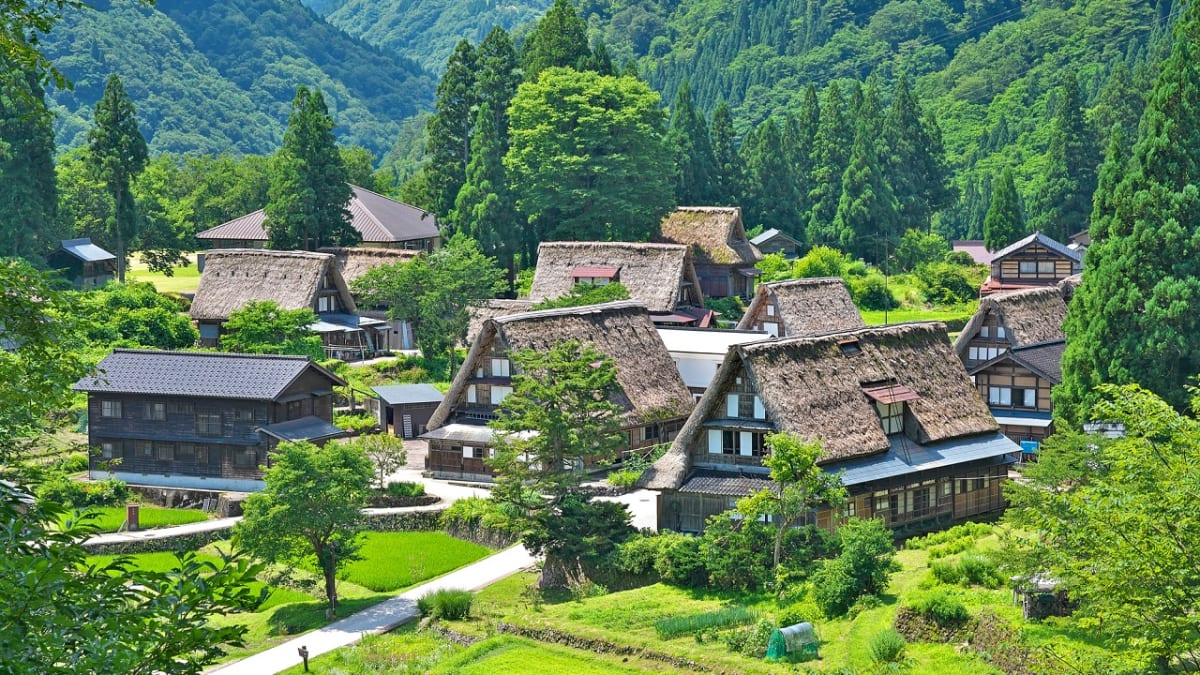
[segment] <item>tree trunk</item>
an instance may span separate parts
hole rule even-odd
[[[567,588],[572,577],[572,574],[581,573],[578,569],[578,564],[550,553],[546,553],[541,572],[538,579],[538,588],[542,590]]]
[[[125,280],[126,256],[124,236],[119,222],[114,229],[116,230],[117,250],[117,260],[118,282],[123,284]]]
[[[328,560],[323,566],[323,572],[325,584],[325,591],[329,604],[329,611],[331,615],[336,613],[338,600],[336,585],[336,565],[334,560]]]

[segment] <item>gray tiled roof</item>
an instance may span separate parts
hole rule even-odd
[[[273,400],[307,369],[313,369],[329,378],[331,384],[344,386],[345,382],[312,363],[307,357],[175,351],[117,349],[99,363],[96,375],[85,376],[74,385],[75,390],[89,392],[267,400]]]
[[[733,497],[746,497],[761,491],[765,488],[773,488],[774,483],[766,474],[754,475],[744,475],[708,470],[696,470],[678,490],[684,492]]]
[[[1002,258],[1036,241],[1045,247],[1077,262],[1082,262],[1082,255],[1079,251],[1073,250],[1061,243],[1040,232],[1036,232],[1005,247],[993,255],[992,261]]]
[[[388,405],[396,405],[418,403],[440,403],[443,398],[443,394],[430,384],[407,384],[405,385],[386,385],[372,387],[373,391]]]
[[[283,441],[300,441],[325,439],[343,435],[344,431],[327,421],[315,416],[307,416],[301,418],[264,426],[260,428],[262,432]]]
[[[894,478],[928,470],[983,460],[1003,461],[1009,456],[1021,451],[1019,447],[1000,433],[951,440],[945,442],[920,445],[905,439],[901,433],[889,437],[890,447],[886,452],[866,458],[856,459],[824,465],[824,469],[829,472],[844,471],[842,482],[847,486]]]

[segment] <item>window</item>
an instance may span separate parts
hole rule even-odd
[[[101,457],[104,459],[112,459],[118,456],[118,447],[116,443],[112,442],[104,442],[100,444],[101,452]]]
[[[135,452],[137,457],[143,459],[154,459],[154,453],[153,444],[148,441],[137,441],[135,444]]]
[[[205,465],[209,464],[210,458],[208,446],[198,445],[195,448],[195,460],[197,465]]]
[[[257,449],[251,448],[238,449],[233,452],[233,463],[235,467],[244,468],[249,468],[257,466],[258,462],[258,454]]]
[[[741,418],[750,419],[754,418],[754,397],[749,395],[742,394],[738,396],[738,412],[737,417]]]
[[[1038,273],[1041,275],[1050,274],[1052,275],[1055,271],[1055,263],[1052,261],[1039,261],[1037,265]]]
[[[199,435],[208,436],[220,436],[222,433],[222,419],[220,414],[206,414],[202,413],[196,415],[196,431]]]
[[[737,433],[730,430],[724,430],[722,433],[722,454],[737,454]]]
[[[856,517],[856,499],[849,499],[843,506],[840,511],[840,518],[845,519]]]
[[[324,313],[327,312],[335,312],[338,308],[337,296],[323,296],[318,299],[318,312]]]
[[[887,490],[883,491],[878,491],[874,493],[874,512],[887,512],[890,508],[890,502]]]
[[[999,339],[1004,339],[1006,336],[1005,330],[1003,326],[996,326],[996,333],[995,337]]]
[[[494,377],[506,377],[510,376],[510,363],[508,359],[500,358],[493,358],[491,361],[491,375]]]
[[[990,326],[984,325],[980,327],[979,337],[984,338],[988,338],[990,333]]]
[[[1005,387],[989,387],[988,405],[1012,406],[1012,389]]]
[[[942,496],[951,496],[953,489],[953,481],[945,480],[942,484]]]
[[[254,417],[253,409],[239,409],[234,412],[233,416],[236,421],[253,421]]]
[[[114,401],[106,400],[101,402],[101,416],[108,418],[120,418],[123,416],[122,405],[121,401]]]
[[[499,405],[513,391],[513,387],[503,386],[492,386],[490,392],[490,401],[492,405]]]
[[[145,419],[149,420],[164,421],[166,418],[166,405],[163,403],[145,403]]]
[[[195,445],[190,443],[180,443],[175,447],[174,459],[179,462],[186,462],[190,463],[194,461],[195,457]]]
[[[174,447],[174,443],[164,443],[160,442],[154,444],[155,456],[158,461],[173,461],[175,457]]]
[[[769,302],[766,306],[766,315],[769,317],[775,317],[775,305]]]
[[[968,360],[975,361],[987,361],[995,358],[1004,353],[1007,349],[1002,347],[998,348],[969,347],[968,352]]]
[[[903,402],[887,403],[876,402],[876,408],[881,420],[884,433],[887,435],[903,432],[903,416],[904,406]]]
[[[182,402],[177,402],[175,403],[171,403],[167,405],[167,412],[172,415],[181,414],[190,415],[194,413],[194,411],[192,403]]]

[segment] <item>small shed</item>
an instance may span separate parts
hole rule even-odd
[[[802,622],[790,626],[782,627],[773,631],[769,639],[766,657],[770,660],[781,659],[793,656],[799,656],[805,660],[818,658],[818,646],[819,642],[813,626],[810,622]]]
[[[93,243],[89,237],[80,239],[62,240],[59,247],[47,256],[47,263],[50,268],[58,270],[77,289],[100,288],[116,277],[116,256]]]
[[[415,438],[426,432],[426,427],[431,416],[443,399],[443,394],[430,384],[408,384],[371,387],[379,399],[378,419],[381,427],[405,439]]]

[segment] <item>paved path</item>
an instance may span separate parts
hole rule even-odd
[[[477,590],[533,565],[534,559],[522,546],[515,546],[451,573],[411,589],[397,596],[324,627],[298,637],[258,654],[206,671],[218,675],[264,675],[276,673],[302,663],[297,650],[302,646],[307,647],[310,659],[338,648],[356,643],[366,635],[386,632],[417,617],[416,600],[430,591],[448,588]]]
[[[84,544],[90,546],[133,542],[172,537],[180,537],[217,530],[230,528],[239,521],[240,517],[214,519],[170,527],[149,529],[132,532],[123,532],[100,534],[89,538]]]

